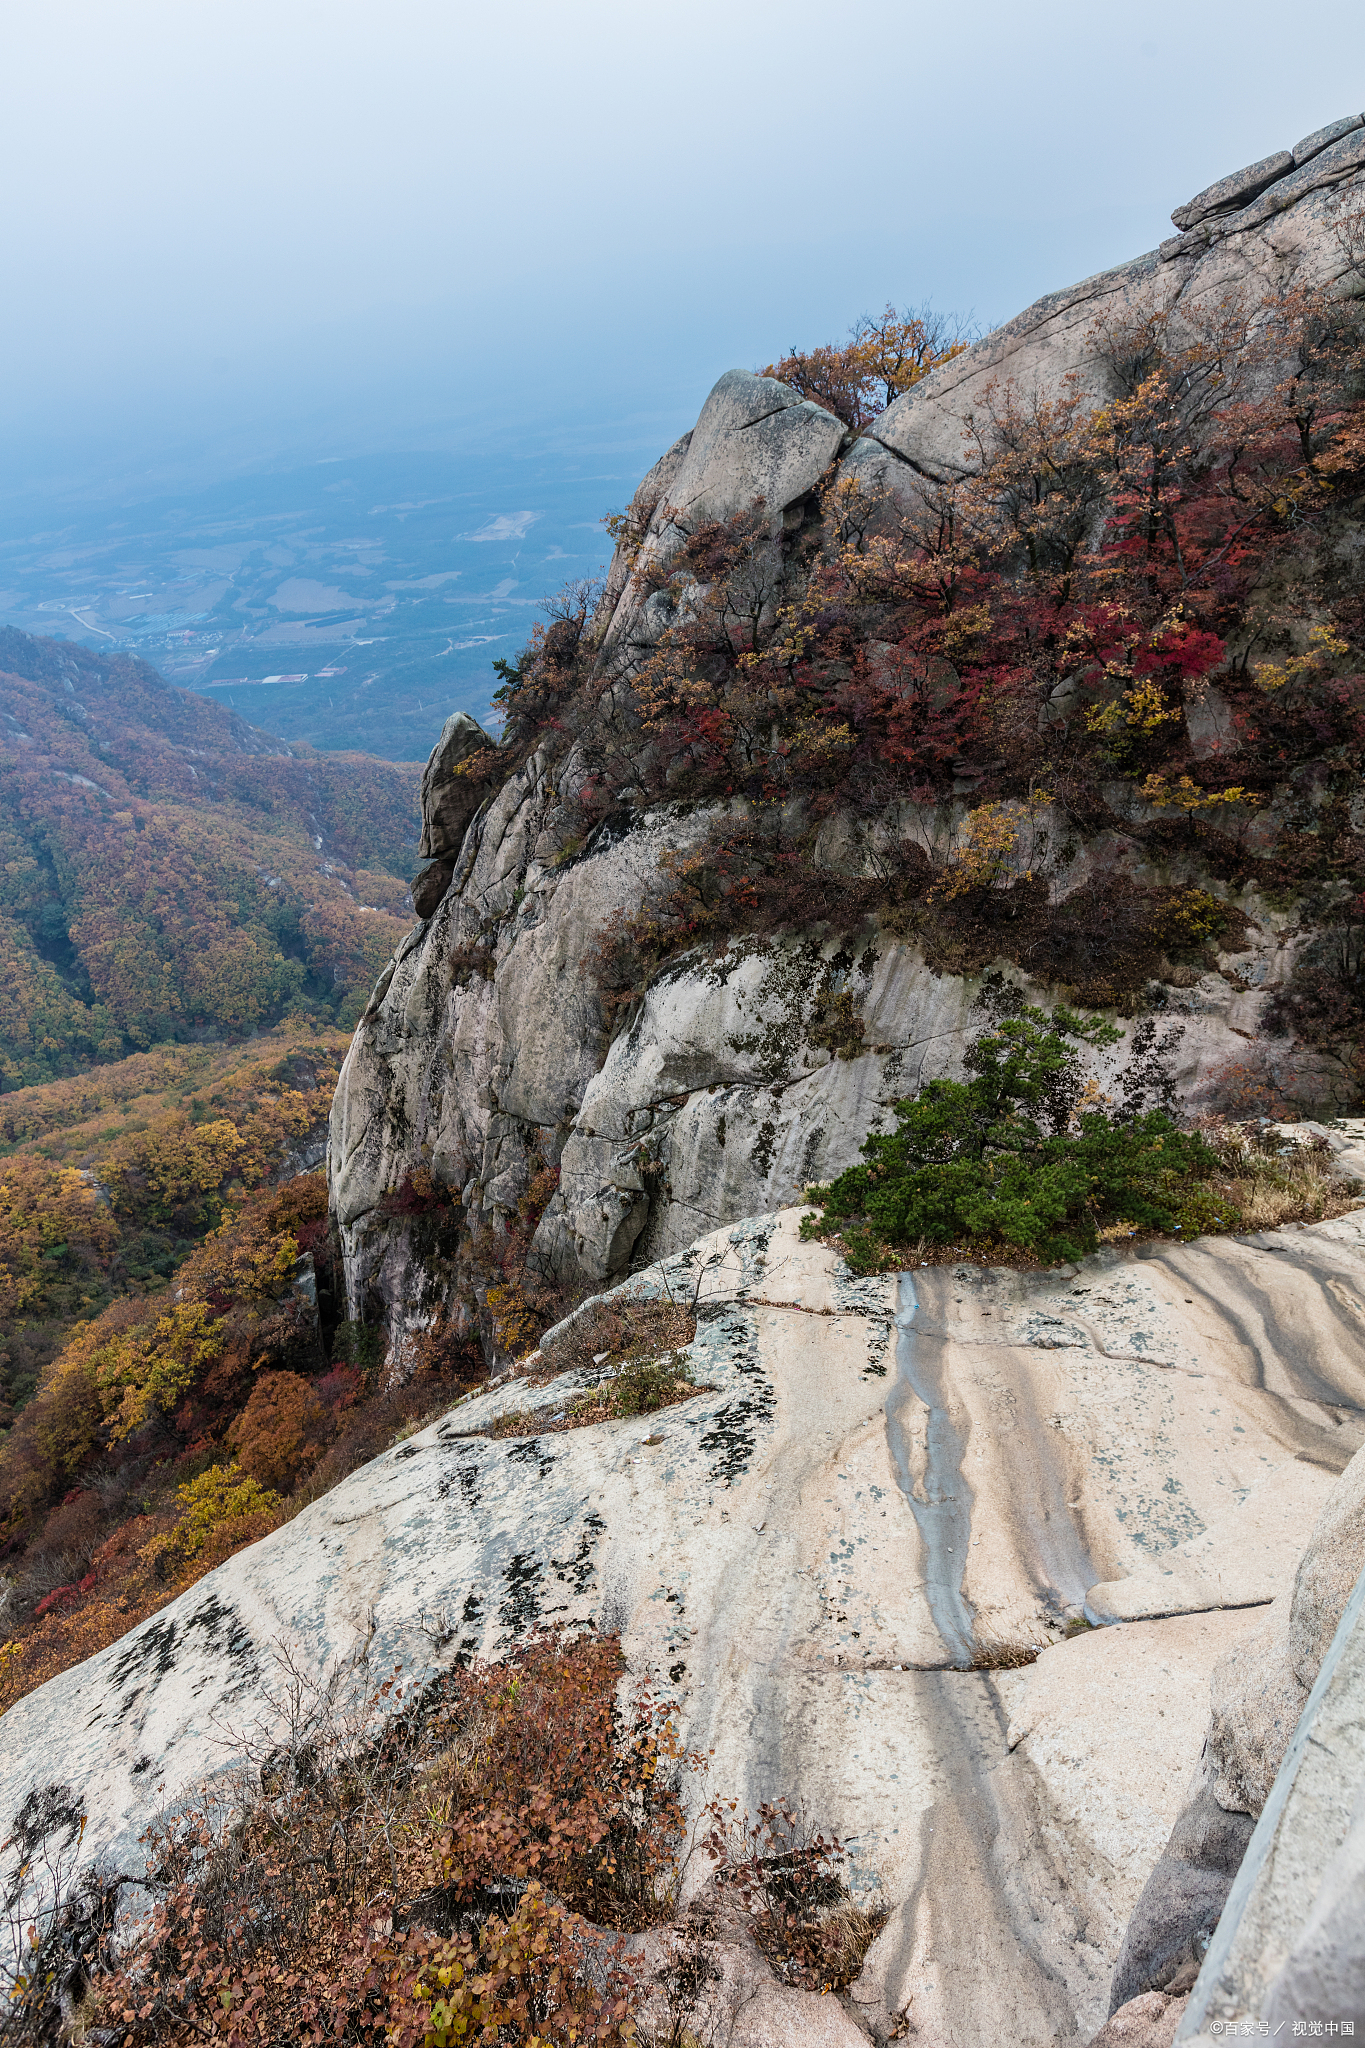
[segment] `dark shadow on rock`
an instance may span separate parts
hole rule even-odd
[[[1185,1993],[1192,1987],[1254,1828],[1251,1815],[1223,1810],[1206,1784],[1178,1816],[1165,1850],[1148,1880],[1132,1914],[1112,1980],[1110,2014],[1145,1992]]]

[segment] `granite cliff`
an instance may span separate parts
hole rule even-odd
[[[1220,376],[1244,360],[1244,405],[1283,372],[1256,322],[1275,298],[1323,290],[1347,307],[1365,275],[1345,223],[1365,194],[1365,128],[1356,116],[1209,192],[1162,250],[1046,298],[902,394],[863,435],[776,381],[733,370],[716,384],[695,427],[659,460],[636,494],[597,608],[557,620],[543,639],[533,688],[548,709],[522,743],[495,748],[463,719],[448,725],[424,779],[424,855],[414,900],[429,914],[406,939],[372,996],[343,1075],[332,1119],[330,1171],[353,1312],[386,1325],[397,1363],[411,1337],[443,1315],[502,1347],[484,1298],[499,1280],[509,1231],[531,1228],[528,1269],[572,1298],[711,1229],[798,1198],[854,1159],[887,1102],[936,1073],[956,1073],[985,983],[1002,970],[1018,994],[1038,1002],[1061,993],[1111,1010],[1123,963],[1101,959],[1106,938],[1012,946],[1009,919],[951,948],[876,883],[913,855],[926,894],[986,795],[1027,814],[1015,858],[1020,884],[1044,885],[1052,938],[1091,904],[1117,952],[1148,955],[1140,986],[1121,991],[1127,1032],[1144,1014],[1181,1027],[1170,1058],[1186,1104],[1218,1097],[1218,1076],[1255,1061],[1267,1038],[1267,1004],[1312,949],[1324,905],[1356,862],[1365,813],[1353,764],[1313,743],[1243,807],[1203,812],[1198,842],[1159,824],[1134,779],[1103,770],[1089,795],[1038,792],[1067,772],[1047,755],[1096,719],[1078,664],[1058,683],[1030,680],[1019,717],[1046,738],[1015,787],[1008,763],[928,750],[902,776],[808,793],[728,772],[693,793],[642,712],[640,677],[706,604],[698,537],[754,526],[728,603],[748,604],[779,637],[792,603],[809,599],[811,535],[828,535],[844,519],[915,532],[942,516],[945,491],[970,475],[986,423],[1059,394],[1079,417],[1111,398],[1123,379],[1117,339],[1152,349],[1155,322],[1206,369],[1215,324]],[[600,973],[601,934],[649,910],[662,870],[697,865],[702,894],[728,888],[724,836],[777,830],[811,886],[781,917],[683,921],[625,1003]],[[1123,922],[1123,903],[1193,884],[1235,913],[1206,947],[1173,960],[1171,946]],[[1184,767],[1214,762],[1240,716],[1221,677],[1186,685],[1177,728]],[[1359,1079],[1339,1046],[1279,1040],[1304,1111],[1347,1106]],[[1280,872],[1274,855],[1312,835],[1317,846],[1335,805],[1346,837],[1326,892]],[[406,1175],[424,1166],[452,1203],[434,1264],[431,1221],[393,1212]],[[1258,631],[1254,588],[1224,642],[1244,671]],[[1360,545],[1353,521],[1325,542],[1338,582]],[[1279,604],[1290,573],[1279,559],[1264,573]],[[875,612],[861,658],[880,656]],[[563,678],[589,675],[570,703]]]
[[[1363,523],[1352,432],[1365,118],[1352,116],[1199,194],[1162,250],[1044,301],[916,383],[861,435],[787,385],[733,370],[637,490],[603,591],[570,593],[507,680],[501,738],[453,717],[425,773],[418,914],[362,1017],[333,1104],[328,1173],[354,1320],[382,1328],[394,1378],[452,1335],[480,1334],[494,1377],[84,1664],[31,1693],[5,1715],[0,1784],[10,1913],[23,1914],[40,1864],[123,1869],[157,1810],[188,1801],[243,1725],[269,1750],[281,1651],[318,1686],[356,1655],[425,1683],[464,1660],[508,1657],[541,1626],[610,1628],[736,1807],[790,1797],[850,1846],[853,1892],[886,1915],[840,1998],[779,1982],[734,1914],[709,1919],[690,2027],[729,2048],[901,2039],[1166,2044],[1280,2020],[1365,2021],[1359,1941],[1365,1668],[1365,1209],[1302,1226],[1112,1239],[1083,1261],[1009,1266],[907,1245],[902,1272],[859,1272],[801,1229],[802,1190],[849,1167],[897,1098],[962,1069],[983,1020],[1062,999],[1115,1020],[1093,1088],[1151,1088],[1170,1103],[1296,1111],[1267,1129],[1365,1183],[1355,984],[1364,823],[1349,646]],[[602,1374],[561,1352],[581,1320],[683,1301],[696,1318],[677,1399],[656,1414],[563,1426]],[[1133,512],[1131,484],[1160,471],[1157,499]],[[1060,449],[1064,484],[1037,483]]]

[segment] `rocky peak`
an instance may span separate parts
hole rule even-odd
[[[1282,150],[1214,182],[1170,215],[1182,236],[1163,244],[1160,252],[1165,259],[1192,254],[1220,236],[1236,234],[1261,227],[1311,193],[1331,190],[1354,178],[1365,163],[1365,115],[1352,114],[1328,124],[1302,139],[1292,150]]]
[[[1214,182],[1171,214],[1172,223],[1183,232],[1214,218],[1243,209],[1270,187],[1324,153],[1330,146],[1365,126],[1365,115],[1350,114],[1320,128],[1296,144],[1292,150],[1282,150]],[[1348,153],[1332,158],[1333,174]]]
[[[1283,281],[1350,289],[1350,263],[1336,232],[1341,206],[1362,191],[1365,123],[1352,115],[1200,195],[1189,207],[1188,262],[1175,273],[1154,253],[1044,300],[921,380],[856,439],[829,413],[774,379],[731,369],[716,382],[693,429],[662,456],[637,489],[597,613],[559,646],[552,626],[537,675],[541,706],[555,702],[578,660],[597,662],[595,723],[499,750],[467,715],[449,720],[423,778],[423,854],[431,863],[413,886],[419,925],[376,990],[339,1086],[332,1126],[331,1188],[346,1247],[352,1308],[389,1321],[394,1361],[434,1317],[481,1318],[488,1274],[469,1250],[530,1232],[529,1271],[569,1291],[602,1284],[724,1222],[778,1206],[851,1164],[885,1104],[921,1076],[955,1071],[973,1027],[980,973],[945,973],[906,939],[852,910],[890,846],[916,839],[932,862],[955,842],[986,764],[958,757],[951,794],[811,821],[817,867],[830,876],[822,924],[731,938],[717,954],[668,962],[628,1012],[607,1005],[598,968],[603,932],[635,917],[662,873],[703,854],[724,824],[755,815],[733,801],[667,802],[673,772],[631,711],[629,679],[707,599],[710,539],[747,522],[751,597],[769,619],[801,589],[822,491],[845,488],[914,511],[967,467],[963,429],[1012,389],[1026,395],[1068,386],[1099,403],[1115,390],[1096,330],[1163,307],[1177,333],[1239,290],[1255,299]],[[1188,1099],[1255,1041],[1263,1001],[1289,969],[1284,918],[1253,917],[1237,967],[1194,975],[1179,998],[1178,1086]],[[1054,897],[1159,876],[1114,835],[1080,843],[1048,872]],[[388,1199],[420,1164],[450,1190],[451,1258],[432,1264]],[[1215,691],[1190,697],[1191,745],[1217,749],[1228,716]],[[1078,716],[1076,677],[1054,688],[1038,718],[1059,731]],[[499,787],[467,769],[482,755],[519,762]],[[1291,208],[1292,240],[1253,214],[1277,198]],[[1039,822],[1059,850],[1069,831],[1060,815]],[[1022,977],[1020,990],[1046,1001],[1048,980]],[[857,1027],[841,1036],[830,1021],[846,1011]],[[644,794],[651,774],[666,800]]]

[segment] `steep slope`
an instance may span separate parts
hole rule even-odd
[[[1156,253],[1044,301],[923,379],[859,437],[786,385],[732,370],[638,490],[600,603],[567,602],[508,679],[504,740],[464,756],[445,781],[483,799],[462,844],[422,879],[425,922],[405,940],[362,1020],[334,1106],[330,1172],[354,1312],[388,1316],[396,1343],[447,1313],[500,1353],[561,1302],[728,1220],[778,1205],[849,1165],[891,1099],[959,1066],[972,1030],[999,1005],[1062,997],[1118,1017],[1128,1049],[1161,1036],[1180,1100],[1192,1108],[1341,1110],[1360,1092],[1365,686],[1359,673],[1362,432],[1359,397],[1364,130],[1354,118],[1247,208],[1218,214]],[[462,1249],[433,1268],[414,1229],[379,1206],[421,1166]]]
[[[28,1842],[59,1862],[63,1831],[87,1815],[79,1860],[130,1870],[142,1827],[220,1767],[230,1731],[274,1741],[284,1666],[313,1685],[363,1643],[369,1670],[428,1681],[453,1659],[506,1656],[543,1624],[618,1626],[632,1671],[653,1674],[688,1746],[710,1756],[709,1790],[748,1809],[783,1796],[853,1846],[859,1889],[883,1895],[890,1916],[854,1989],[852,2010],[878,2040],[911,2022],[927,2040],[1001,2036],[1041,2047],[1087,2036],[1103,2021],[1125,1925],[1178,1811],[1204,1735],[1210,1674],[1292,1580],[1298,1549],[1365,1434],[1365,1347],[1342,1302],[1365,1286],[1361,1218],[1237,1243],[1175,1248],[1138,1263],[1108,1253],[1074,1277],[960,1267],[856,1280],[787,1213],[740,1224],[626,1284],[619,1308],[638,1296],[696,1299],[695,1394],[660,1413],[555,1432],[551,1425],[594,1376],[590,1368],[487,1389],[379,1458],[84,1665],[48,1683],[6,1714],[0,1812],[50,1817]],[[1204,1598],[1173,1616],[1169,1577],[1190,1552],[1205,1572]],[[1125,1627],[1084,1631],[1082,1604],[1128,1588]],[[493,1431],[529,1399],[533,1409],[511,1437]]]
[[[1057,1137],[1164,1116],[1151,1147],[1194,1158],[1168,1107],[1342,1109],[1360,1094],[1365,680],[1359,672],[1365,447],[1360,326],[1362,184],[1354,118],[1185,208],[1188,240],[1032,313],[927,379],[851,446],[839,421],[776,382],[731,371],[638,492],[604,593],[571,592],[505,680],[501,739],[453,719],[424,776],[419,921],[377,980],[336,1089],[327,1170],[353,1318],[387,1329],[389,1381],[472,1340],[515,1365],[8,1711],[0,1784],[9,1895],[20,1925],[52,1872],[127,1871],[140,1830],[169,1801],[194,1858],[201,1781],[222,1768],[225,1729],[262,1789],[313,1771],[311,1703],[356,1691],[342,1796],[381,1714],[415,1725],[432,1686],[476,1659],[512,1659],[543,1626],[612,1637],[711,1780],[683,1778],[694,1816],[714,1791],[722,1828],[782,1797],[845,1841],[868,1944],[840,2001],[808,1991],[767,2034],[735,1989],[719,1914],[673,1928],[693,1989],[676,2027],[733,2048],[817,2039],[1082,2040],[1143,1983],[1107,2041],[1169,2041],[1215,1914],[1280,1758],[1358,1559],[1365,1408],[1365,1210],[1298,1228],[1254,1230],[1209,1202],[1138,1237],[1126,1210],[1094,1256],[1000,1261],[996,1226],[880,1247],[902,1270],[813,1238],[791,1196],[849,1163],[901,1098],[957,1102],[935,1079],[986,1071],[982,1029],[1021,1045],[1031,997],[1105,1013],[1113,1029],[1054,1011]],[[335,1904],[364,1983],[425,1911],[499,1935],[509,1835],[479,1880],[447,1839],[420,1899],[389,1860],[361,1914]],[[1263,1149],[1359,1162],[1365,1121],[1265,1122]],[[471,1720],[421,1787],[430,1824],[445,1828],[490,1724]],[[1027,1118],[1006,1092],[991,1098],[990,1174]],[[664,1407],[612,1407],[629,1368],[667,1386]],[[1322,1928],[1310,1919],[1287,1984],[1300,1985]],[[1253,2000],[1268,1976],[1227,1941]],[[926,434],[901,461],[891,414]],[[1355,1897],[1337,1868],[1323,1910]]]
[[[36,1083],[162,1040],[200,1033],[241,1033],[293,1010],[348,1022],[399,934],[415,827],[416,768],[283,746],[216,705],[169,685],[143,663],[4,631],[0,634],[0,938],[6,969],[0,1008],[0,1077],[10,1086]]]

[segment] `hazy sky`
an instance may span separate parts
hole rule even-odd
[[[1365,103],[1365,11],[1356,0],[1306,0],[1292,15],[1265,0],[1150,0],[1141,10],[1095,1],[782,1],[483,0],[0,0],[6,92],[1,137],[5,300],[0,415],[12,479],[131,449],[151,465],[177,449],[228,462],[260,455],[578,433],[608,442],[622,421],[680,431],[721,369],[840,334],[863,309],[924,298],[995,323],[1040,294],[1154,245],[1172,208],[1209,180]]]

